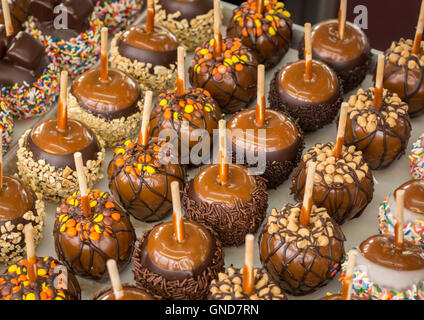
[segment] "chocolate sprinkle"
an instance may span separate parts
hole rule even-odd
[[[167,280],[166,277],[148,269],[145,265],[140,263],[144,254],[143,245],[147,240],[151,230],[145,231],[140,239],[138,239],[139,244],[135,249],[134,255],[132,260],[134,267],[133,271],[135,280],[138,287],[145,288],[154,294],[154,297],[159,296],[164,299],[181,300],[197,300],[206,299],[209,292],[209,288],[211,281],[217,277],[219,272],[224,271],[224,254],[221,242],[218,238],[216,233],[208,226],[204,226],[210,233],[214,242],[215,249],[211,254],[211,263],[201,273],[196,276],[190,276],[182,280]],[[171,274],[176,272],[166,271]]]
[[[219,203],[214,203],[210,204],[205,202],[197,202],[193,197],[193,180],[187,184],[184,190],[182,200],[186,210],[185,215],[187,219],[193,220],[205,226],[212,227],[218,234],[224,246],[239,246],[244,243],[246,234],[251,233],[256,233],[266,215],[266,211],[268,207],[268,194],[266,190],[266,181],[261,177],[255,175],[256,185],[251,194],[251,199],[247,202],[243,203],[240,199],[235,199],[235,204],[231,207],[225,204]]]

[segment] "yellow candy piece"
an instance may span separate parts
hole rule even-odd
[[[65,298],[65,294],[62,292],[58,292],[57,295],[63,298]]]
[[[209,53],[209,50],[205,48],[201,49],[199,53],[203,55],[205,55]]]
[[[13,273],[16,272],[17,268],[18,268],[17,265],[13,265],[9,267],[8,270],[9,273]]]
[[[167,105],[168,103],[166,99],[162,99],[159,104],[161,104],[159,105],[163,107]]]
[[[235,64],[239,63],[240,61],[238,57],[234,55],[233,55],[231,59],[232,59],[232,63]]]
[[[285,4],[281,2],[277,2],[275,6],[277,8],[282,8],[286,5]]]
[[[270,14],[274,14],[275,12],[276,11],[272,9],[268,11]]]
[[[102,233],[101,229],[100,229],[99,225],[95,225],[94,227],[96,232],[100,234]]]
[[[275,29],[271,27],[271,29],[270,27],[268,31],[269,33],[269,34],[273,36],[276,35],[276,30]]]
[[[156,171],[153,167],[149,166],[148,165],[146,171],[151,174],[155,173]]]
[[[34,293],[30,293],[25,296],[25,300],[35,300],[35,294]]]
[[[22,273],[21,270],[21,269],[19,266],[16,270],[16,274],[19,275]]]
[[[178,112],[174,112],[174,114],[173,115],[175,120],[179,120],[179,116]]]
[[[58,296],[57,296],[53,299],[56,300],[64,300],[62,297]]]
[[[212,46],[213,46],[215,41],[216,40],[212,39],[209,41],[209,45]]]
[[[255,23],[256,27],[261,27],[261,24],[260,20],[255,20]]]
[[[97,205],[97,201],[95,200],[94,200],[90,202],[90,207],[92,207],[92,208],[96,206]]]
[[[60,229],[60,232],[65,232],[66,230],[66,224],[63,224]]]
[[[31,283],[28,281],[24,281],[23,284],[25,287],[29,285]]]
[[[292,17],[291,16],[290,12],[286,11],[283,11],[283,14],[288,18]]]
[[[141,171],[143,167],[143,165],[141,164],[137,164],[138,171],[139,169]]]
[[[38,276],[43,276],[47,274],[47,271],[44,269],[38,269],[37,272]]]
[[[211,109],[207,106],[205,106],[205,111],[207,112],[211,112]]]
[[[46,261],[50,258],[48,257],[46,257],[42,260],[45,261]]]
[[[224,61],[224,65],[226,66],[230,66],[233,65],[233,60],[228,58],[227,57]]]
[[[118,154],[125,154],[125,150],[122,148],[120,149],[115,153]]]
[[[104,220],[102,219],[104,218],[102,214],[101,214],[97,216],[93,221],[98,223]]]
[[[192,105],[186,105],[184,110],[186,114],[187,113],[192,113],[194,110],[194,106]]]
[[[248,62],[248,57],[246,55],[242,55],[241,57],[240,55],[240,60],[242,60],[244,62]]]

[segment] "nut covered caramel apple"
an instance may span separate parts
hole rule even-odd
[[[226,271],[218,274],[218,278],[212,281],[210,288],[209,300],[287,300],[286,296],[279,287],[269,275],[267,272],[262,269],[254,268],[254,280],[255,284],[254,288],[255,292],[253,295],[249,295],[244,292],[242,287],[243,273],[243,268],[239,269],[229,266]]]
[[[97,136],[92,130],[82,123],[76,120],[68,119],[65,132],[61,132],[58,128],[58,119],[49,119],[39,123],[31,130],[26,131],[23,136],[19,141],[19,149],[17,155],[18,159],[17,163],[19,174],[35,191],[43,194],[44,199],[57,202],[64,199],[78,189],[78,185],[73,157],[74,152],[81,152],[84,160],[84,164],[88,170],[86,174],[89,186],[93,186],[102,176],[102,170],[105,153],[103,140]],[[39,175],[40,171],[44,175]]]
[[[180,146],[179,151],[184,143],[181,138],[183,135],[183,122],[187,121],[189,125],[189,134],[195,130],[205,130],[203,134],[195,141],[190,139],[189,144],[184,144],[190,150],[197,145],[201,145],[205,142],[212,146],[213,130],[218,128],[218,122],[221,118],[221,112],[218,105],[211,96],[209,92],[201,88],[193,89],[185,89],[183,96],[178,95],[177,90],[169,90],[165,93],[162,93],[158,96],[156,104],[153,109],[149,126],[150,128],[150,136],[157,136],[167,130],[174,136],[170,139],[177,145]]]
[[[384,87],[388,89],[389,91],[397,94],[404,101],[408,104],[408,112],[411,117],[419,115],[424,111],[424,42],[422,40],[418,54],[412,54],[413,44],[413,40],[409,39],[401,39],[397,42],[393,42],[390,48],[385,52],[386,62],[384,70]]]
[[[266,167],[265,171],[261,176],[266,179],[268,188],[275,188],[285,181],[294,168],[300,160],[304,144],[303,134],[294,121],[288,115],[269,109],[265,110],[264,126],[260,127],[255,122],[256,113],[256,109],[248,109],[237,114],[228,122],[227,127],[230,132],[231,136],[233,155],[233,162],[236,162],[238,149],[243,150],[243,157],[247,152],[251,152],[256,155],[262,152],[266,154]],[[263,138],[258,133],[261,129],[265,130]],[[258,164],[248,164],[254,167]],[[236,134],[241,131],[242,134]]]
[[[120,208],[108,193],[97,190],[88,190],[88,196],[91,212],[86,215],[82,209],[81,193],[75,193],[71,196],[57,208],[56,217],[53,233],[54,237],[55,249],[59,259],[75,274],[80,276],[98,280],[103,280],[107,278],[106,263],[108,259],[116,259],[120,271],[128,264],[132,255],[136,238],[134,229],[126,212]]]
[[[358,86],[364,79],[369,69],[371,62],[371,48],[368,39],[363,31],[359,27],[352,23],[346,21],[344,36],[342,40],[338,33],[338,20],[334,19],[320,22],[312,27],[312,58],[320,61],[326,64],[334,70],[341,79],[344,92],[348,92]],[[299,41],[299,57],[301,60],[304,56],[304,40]]]
[[[155,22],[169,30],[176,35],[181,45],[188,51],[194,51],[195,48],[212,37],[213,33],[213,24],[214,20],[213,11],[213,0],[155,0],[156,8],[157,12],[155,16]]]
[[[79,284],[75,277],[65,266],[55,259],[51,257],[36,257],[36,267],[38,276],[35,283],[30,283],[27,273],[27,269],[29,263],[27,259],[22,259],[15,264],[10,266],[3,275],[0,275],[0,300],[81,300],[81,292]]]
[[[424,300],[424,293],[423,289],[424,281],[424,250],[418,246],[406,240],[404,242],[402,248],[397,247],[395,243],[395,237],[392,235],[374,235],[362,242],[358,248],[357,264],[353,281],[352,294],[360,298],[370,300]]]
[[[386,197],[380,206],[378,218],[380,226],[380,233],[385,234],[394,234],[396,222],[396,192],[399,190],[405,190],[404,217],[404,223],[403,230],[405,239],[413,243],[424,247],[424,181],[421,179],[406,181],[393,192],[393,193]]]
[[[189,219],[196,221],[202,225],[206,225],[214,229],[217,233],[224,246],[238,246],[244,243],[245,234],[256,232],[265,217],[268,204],[268,195],[266,191],[266,182],[262,177],[249,175],[247,168],[240,165],[233,164],[229,164],[228,173],[228,181],[225,185],[221,183],[219,177],[219,164],[212,164],[201,170],[197,176],[186,185],[183,196],[183,202],[186,209],[185,216]]]
[[[288,113],[297,121],[302,130],[307,131],[314,131],[333,121],[339,110],[342,102],[343,88],[339,79],[335,72],[328,65],[316,60],[312,60],[312,76],[310,80],[305,78],[305,60],[300,60],[287,65],[279,71],[276,72],[270,86],[269,96],[270,106],[273,109]]]
[[[165,91],[174,85],[176,78],[176,67],[178,40],[171,32],[160,26],[155,26],[151,32],[147,31],[145,23],[128,27],[124,32],[116,34],[112,41],[110,61],[112,67],[120,70],[134,77],[139,83],[143,91],[148,90],[153,91],[155,95]]]
[[[189,72],[189,77],[191,85],[195,88],[202,88],[208,91],[221,108],[221,111],[227,113],[234,113],[247,107],[254,97],[256,92],[257,78],[257,67],[258,63],[255,55],[253,51],[243,45],[240,39],[236,38],[227,38],[222,40],[221,54],[214,57],[214,39],[207,41],[195,50],[194,58],[190,65]]]
[[[130,76],[126,75],[122,71],[114,69],[109,69],[106,82],[100,78],[101,72],[101,68],[95,68],[79,76],[73,83],[69,97],[69,102],[70,116],[86,124],[100,135],[106,143],[107,146],[115,146],[124,142],[128,136],[133,136],[138,132],[141,121],[141,112],[143,101],[140,88],[138,82]]]
[[[284,3],[273,0],[265,1],[263,10],[258,9],[257,4],[258,0],[249,0],[242,3],[241,6],[234,9],[232,17],[227,28],[227,35],[233,37],[240,38],[244,45],[254,50],[257,55],[260,64],[264,64],[267,68],[271,68],[280,62],[288,50],[293,36],[291,14],[285,8]]]
[[[170,213],[172,208],[170,183],[174,181],[180,181],[182,186],[185,178],[185,171],[183,167],[170,159],[166,152],[166,142],[162,141],[157,138],[152,138],[148,145],[144,146],[140,145],[137,140],[128,140],[121,146],[115,148],[113,158],[108,167],[109,188],[114,196],[132,216],[139,220],[147,222],[152,222],[160,220]]]
[[[44,227],[45,205],[41,198],[41,194],[35,194],[29,186],[15,176],[3,175],[0,193],[0,262],[8,264],[13,263],[22,258],[25,253],[25,243],[23,231],[24,226],[29,223],[33,225],[34,231],[34,241],[36,245],[40,242]]]
[[[340,268],[341,261],[344,257],[344,245],[345,237],[340,227],[330,216],[326,209],[312,205],[309,223],[305,228],[301,223],[300,219],[302,203],[293,204],[287,204],[279,211],[274,209],[265,224],[259,238],[260,258],[264,267],[279,285],[283,291],[296,296],[308,294],[325,285],[332,279]]]
[[[296,199],[302,199],[304,195],[307,168],[312,161],[317,163],[313,189],[313,201],[317,206],[326,208],[329,214],[337,223],[341,224],[346,221],[360,216],[373,197],[374,186],[373,177],[370,169],[363,159],[362,152],[356,149],[355,146],[343,147],[340,159],[336,160],[334,156],[334,143],[328,143],[326,144],[317,144],[313,147],[304,155],[301,163],[295,172],[292,178],[293,185],[291,189]]]
[[[371,88],[365,91],[361,89],[349,99],[348,117],[345,134],[345,145],[354,145],[357,149],[362,151],[364,159],[373,170],[387,167],[394,161],[399,159],[405,152],[411,133],[411,126],[408,114],[408,105],[401,100],[397,94],[392,93],[385,89],[383,91],[383,97],[382,106],[378,109],[374,107],[375,89]]]
[[[144,290],[141,289],[136,286],[128,284],[129,283],[125,283],[123,284],[122,284],[124,295],[120,300],[155,300],[153,297]],[[111,287],[108,287],[95,294],[91,299],[92,300],[116,300],[114,293]]]
[[[160,223],[143,234],[133,256],[134,274],[137,286],[145,288],[164,299],[183,300],[189,300],[206,299],[211,281],[217,277],[219,272],[223,271],[224,260],[222,246],[215,232],[210,228],[188,220],[182,223],[186,235],[184,240],[181,244],[175,239],[173,222]]]

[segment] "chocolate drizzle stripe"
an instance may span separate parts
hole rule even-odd
[[[324,235],[329,239],[328,246],[320,246],[315,242],[308,241],[308,244],[302,248],[298,248],[297,244],[299,240],[303,240],[306,238],[298,233],[293,232],[283,227],[270,234],[269,231],[269,222],[264,226],[259,238],[259,245],[261,249],[260,259],[263,265],[280,285],[282,289],[293,295],[303,295],[314,291],[318,288],[328,283],[335,275],[341,266],[341,262],[344,256],[344,247],[343,242],[346,240],[341,229],[333,219],[329,217],[325,220],[321,218],[324,227]],[[277,221],[288,216],[292,208],[301,208],[302,203],[297,203],[296,205],[288,204],[276,215]],[[316,266],[325,268],[326,272],[321,275],[318,270],[313,270]],[[285,239],[284,233],[295,238],[287,243]],[[331,225],[333,236],[328,233],[328,225]],[[280,262],[277,265],[274,258]],[[265,247],[266,252],[262,251]],[[266,238],[264,247],[264,238]]]

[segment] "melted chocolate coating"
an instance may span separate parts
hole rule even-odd
[[[312,71],[312,80],[308,81],[304,79],[305,67],[304,59],[299,61],[286,65],[282,70],[276,72],[270,86],[269,99],[271,108],[290,114],[304,131],[314,131],[333,121],[339,111],[343,98],[343,88],[340,80],[332,69],[320,61],[314,60]],[[320,118],[315,115],[320,113]]]
[[[256,93],[257,81],[257,61],[256,54],[250,49],[241,44],[239,39],[235,38],[227,38],[223,40],[223,46],[229,54],[239,60],[241,56],[246,56],[245,61],[237,63],[242,66],[242,70],[237,70],[234,64],[227,66],[223,63],[225,58],[224,53],[218,57],[211,57],[210,59],[204,60],[204,55],[199,52],[205,49],[210,53],[213,54],[213,46],[208,40],[196,50],[194,58],[189,69],[189,76],[190,82],[194,88],[202,88],[208,91],[219,105],[224,113],[234,113],[243,109],[252,101]],[[217,72],[215,71],[223,68],[224,73]],[[232,49],[237,46],[239,49]]]
[[[3,224],[7,221],[14,220],[20,218],[27,212],[34,209],[36,199],[34,194],[32,190],[25,184],[20,180],[14,177],[8,175],[4,175],[2,179],[2,188],[0,192],[0,224]]]
[[[359,248],[360,253],[366,258],[376,264],[393,270],[404,271],[424,270],[424,250],[418,246],[408,241],[404,241],[404,247],[400,249],[395,246],[395,237],[392,235],[384,235],[375,235],[362,242]]]
[[[79,36],[80,32],[76,30],[72,29],[58,29],[54,27],[54,23],[51,21],[47,21],[45,22],[37,22],[37,26],[43,35],[49,36],[53,39],[57,38],[63,41],[68,41]],[[88,23],[85,27],[86,30],[88,27]]]
[[[112,69],[108,69],[109,81],[100,81],[100,68],[95,68],[79,76],[74,82],[72,88],[72,94],[77,98],[79,105],[90,113],[107,120],[119,119],[122,117],[128,117],[139,112],[138,103],[141,97],[141,91],[139,85],[133,78],[118,70]]]
[[[176,63],[178,43],[177,38],[170,32],[166,29],[160,26],[155,26],[154,32],[150,33],[145,33],[145,25],[136,25],[130,27],[125,31],[122,34],[117,41],[118,51],[120,55],[134,61],[134,60],[151,64],[154,66],[163,66],[167,67]]]
[[[24,296],[25,296],[31,293],[34,294],[34,300],[51,300],[55,299],[64,300],[81,300],[81,290],[78,282],[74,275],[67,270],[65,272],[61,269],[66,267],[56,259],[49,257],[44,258],[38,257],[36,262],[37,270],[42,270],[46,272],[45,276],[38,276],[36,281],[32,284],[28,284],[26,274],[28,261],[25,259],[20,260],[15,266],[21,270],[20,275],[15,272],[7,272],[0,276],[0,300],[24,300]],[[45,289],[46,287],[50,289],[51,296],[47,299],[48,296]],[[66,289],[64,287],[60,288],[57,287],[61,280]],[[44,296],[40,295],[43,291]],[[21,278],[25,275],[24,279]]]
[[[387,167],[396,160],[400,159],[405,152],[411,133],[411,125],[409,117],[407,113],[400,113],[398,110],[404,107],[405,103],[396,104],[389,101],[394,95],[387,90],[383,97],[382,105],[379,109],[373,108],[354,109],[348,113],[348,119],[346,124],[345,141],[345,145],[355,145],[358,149],[362,151],[365,160],[373,170],[381,169]],[[359,118],[367,116],[373,114],[376,116],[377,122],[375,129],[369,132],[366,128],[358,124]],[[398,113],[395,126],[390,126],[384,113],[389,113],[394,110]],[[374,101],[374,91],[368,90],[361,95],[366,97],[366,101]],[[354,111],[356,111],[355,116],[350,116]]]
[[[84,164],[89,160],[97,160],[101,148],[96,136],[93,131],[78,121],[72,119],[68,119],[68,128],[66,133],[62,133],[57,130],[57,119],[48,119],[36,125],[28,136],[26,142],[26,148],[33,153],[33,159],[36,161],[43,159],[46,163],[56,167],[56,169],[68,167],[75,170],[74,155],[75,152],[81,152],[83,157]]]
[[[322,246],[315,242],[307,241],[307,245],[300,249],[297,244],[306,238],[298,232],[294,232],[289,230],[279,230],[277,226],[274,232],[270,233],[268,226],[269,222],[265,224],[259,238],[260,255],[260,259],[263,265],[273,278],[285,292],[289,293],[296,296],[308,294],[314,291],[325,284],[335,276],[334,270],[338,270],[344,255],[344,241],[346,240],[340,227],[334,220],[329,217],[325,219],[321,218],[323,227],[331,226],[332,234],[325,232],[329,244]],[[285,205],[281,211],[275,217],[277,221],[283,218],[287,219],[292,208],[301,208],[302,202],[295,205],[289,204]],[[287,232],[293,240],[287,241],[282,232]],[[295,223],[301,227],[300,222]]]
[[[90,217],[87,218],[82,212],[81,205],[69,204],[69,199],[66,203],[62,203],[56,214],[56,219],[53,231],[55,250],[58,257],[74,274],[84,277],[97,280],[104,280],[108,278],[106,263],[109,259],[115,259],[119,270],[123,270],[129,262],[132,255],[136,238],[135,232],[128,215],[122,208],[115,203],[113,198],[107,193],[101,193],[99,197],[92,197],[93,191],[89,194],[90,204],[95,200],[95,205],[91,209]],[[70,227],[65,231],[61,230],[68,220],[74,220],[77,233],[73,235],[68,233]],[[93,233],[99,234],[97,240],[92,240],[91,235]],[[82,198],[79,193],[74,199],[80,203]],[[79,224],[81,231],[86,225],[86,229],[82,232],[77,230]],[[119,214],[119,219],[114,218],[114,214]],[[62,217],[67,216],[67,221]],[[114,207],[109,206],[112,203]]]
[[[138,241],[139,245],[136,247],[133,258],[134,272],[134,276],[138,287],[145,288],[157,297],[165,299],[180,300],[191,300],[206,299],[211,281],[218,277],[218,273],[224,271],[224,255],[221,242],[217,239],[217,235],[209,226],[199,226],[193,222],[185,221],[185,223],[190,223],[194,225],[198,228],[202,228],[205,232],[209,234],[211,241],[211,245],[209,253],[205,261],[195,269],[190,271],[173,271],[162,269],[150,261],[148,251],[146,248],[149,237],[152,230],[145,231],[143,235]],[[165,223],[161,223],[152,228],[155,229]]]
[[[320,176],[319,182],[314,182],[312,200],[317,206],[326,208],[333,219],[342,225],[345,221],[359,217],[371,201],[373,196],[374,186],[373,177],[371,171],[362,169],[365,163],[361,155],[357,165],[353,160],[346,160],[346,156],[351,152],[343,152],[342,157],[346,163],[337,162],[334,167],[341,170],[341,175],[350,175],[351,183],[344,181],[344,183],[335,182],[327,183],[324,178],[326,173],[317,170],[316,174]],[[292,177],[292,186],[291,190],[294,194],[295,199],[301,201],[303,198],[307,172],[304,158]],[[317,152],[310,148],[307,153],[311,155],[305,162],[317,161]],[[320,147],[321,150],[328,147],[334,150],[334,143],[328,143]],[[362,179],[359,178],[359,172],[363,175]],[[350,162],[351,166],[345,164]]]
[[[213,9],[213,0],[159,0],[159,3],[166,12],[167,14],[171,14],[179,11],[182,15],[177,19],[180,20],[186,19],[189,21],[200,15],[206,14]]]
[[[419,55],[411,55],[405,59],[405,63],[402,67],[390,61],[389,56],[394,53],[394,50],[389,49],[385,52],[386,60],[384,71],[384,79],[383,86],[390,91],[398,94],[402,100],[408,103],[408,112],[411,117],[418,116],[424,112],[424,68],[420,64],[420,57],[424,56],[424,52],[421,48]],[[409,69],[408,64],[412,61],[418,63],[419,68]],[[396,45],[406,40],[401,39]]]
[[[176,243],[174,232],[173,222],[162,223],[151,230],[147,239],[143,244],[141,249],[143,252],[140,262],[150,270],[164,277],[169,281],[177,280],[181,281],[187,278],[199,276],[211,263],[216,244],[211,234],[203,226],[191,221],[184,221],[185,236],[185,240],[182,244]]]
[[[420,214],[424,215],[424,181],[420,180],[413,179],[406,182],[396,189],[394,193],[394,197],[396,198],[396,192],[399,190],[405,190],[404,207],[409,210],[416,214]]]
[[[334,19],[321,22],[312,27],[312,55],[313,59],[319,60],[330,66],[337,74],[341,78],[345,92],[347,92],[358,86],[366,76],[371,59],[371,48],[368,39],[363,31],[357,26],[347,21],[346,26],[345,37],[342,41],[338,36],[338,20]],[[303,60],[304,54],[304,38],[299,42],[299,58]]]
[[[265,64],[265,68],[270,68],[276,65],[284,56],[288,51],[293,36],[292,27],[293,21],[286,17],[282,8],[276,10],[275,3],[270,2],[269,6],[272,11],[266,10],[259,19],[256,10],[251,9],[252,3],[256,4],[256,0],[249,0],[241,4],[241,6],[233,10],[233,15],[227,28],[227,36],[236,37],[242,39],[243,44],[256,52],[259,64]],[[259,23],[261,33],[258,33],[258,28],[257,23]],[[269,31],[271,27],[273,31],[272,35]]]
[[[184,183],[185,171],[183,167],[177,164],[169,163],[162,165],[157,159],[157,155],[152,148],[148,149],[137,144],[134,148],[127,150],[128,158],[124,161],[124,165],[120,166],[115,165],[118,160],[122,159],[122,154],[116,154],[110,163],[108,168],[109,188],[116,199],[119,199],[121,203],[127,211],[137,219],[148,222],[158,221],[165,217],[172,209],[172,201],[170,185],[172,181],[179,181],[182,187]],[[132,167],[136,164],[154,167],[155,173],[148,173],[143,171],[136,175],[126,171],[125,167]],[[141,158],[145,159],[149,157],[153,158],[153,163],[140,162]],[[154,146],[158,146],[157,139],[151,140],[149,145]]]
[[[124,295],[120,300],[155,300],[154,298],[143,290],[133,285],[127,284],[122,284]],[[101,291],[92,297],[92,300],[116,300],[115,297],[112,287],[109,287]]]

